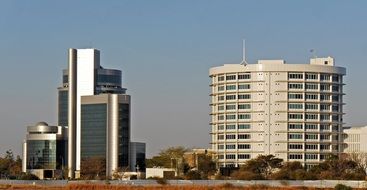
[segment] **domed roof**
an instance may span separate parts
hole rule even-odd
[[[34,126],[41,127],[45,127],[49,125],[45,122],[39,122]]]

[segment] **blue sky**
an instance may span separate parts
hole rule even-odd
[[[182,145],[189,147],[209,147],[209,87],[208,68],[226,63],[239,63],[242,56],[242,39],[246,38],[247,62],[254,63],[259,59],[284,59],[289,63],[308,63],[311,56],[310,49],[314,49],[317,56],[334,56],[337,65],[347,68],[345,92],[345,120],[348,125],[358,125],[367,124],[365,111],[367,90],[364,84],[365,79],[367,47],[366,1],[263,1],[259,0],[253,1],[178,0],[154,1],[95,1],[91,0],[69,1],[40,1],[2,0],[0,4],[0,84],[1,88],[0,103],[0,154],[11,148],[16,154],[20,154],[22,141],[25,137],[26,127],[40,121],[56,124],[57,96],[57,88],[61,83],[61,70],[67,67],[67,49],[93,47],[101,50],[101,64],[108,68],[123,69],[123,83],[132,97],[132,140],[147,142],[148,157],[169,146]]]

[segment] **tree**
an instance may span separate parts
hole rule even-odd
[[[214,175],[215,174],[217,170],[216,169],[216,163],[212,158],[210,155],[204,154],[202,155],[197,155],[198,157],[198,164],[197,169],[198,167],[198,172],[200,172],[203,179],[208,179],[208,176]]]
[[[174,167],[175,163],[179,159],[183,159],[183,157],[184,153],[188,151],[187,149],[181,146],[177,146],[179,147],[170,147],[166,149],[161,150],[157,157],[156,155],[150,159],[147,159],[146,162],[147,167],[162,167],[169,168]]]
[[[81,178],[90,180],[93,179],[105,179],[106,177],[106,162],[105,158],[99,157],[90,157],[88,158],[83,158],[81,161]]]
[[[279,170],[272,174],[270,178],[272,179],[281,180],[302,180],[306,178],[307,174],[307,173],[303,167],[300,162],[286,162]]]
[[[236,172],[231,176],[235,178],[237,177],[241,177],[239,178],[246,177],[242,174],[243,172],[248,176],[250,176],[256,179],[268,179],[273,172],[277,169],[281,168],[283,160],[279,158],[277,158],[273,155],[259,155],[257,158],[249,160],[242,166],[241,166],[239,171]]]
[[[310,171],[318,176],[318,179],[342,180],[359,180],[364,179],[366,174],[364,170],[358,166],[356,162],[352,160],[347,157],[339,157],[335,155],[331,155],[330,158],[321,163],[317,166],[311,168]]]

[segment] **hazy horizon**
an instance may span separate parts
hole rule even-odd
[[[265,1],[224,1],[208,0],[196,1],[192,0],[182,1],[97,1],[93,0],[75,1],[53,1],[39,0],[33,1],[5,0],[0,2],[0,65],[0,84],[2,88],[0,102],[0,154],[4,154],[7,149],[12,149],[15,154],[21,155],[22,142],[26,134],[26,127],[43,120],[51,125],[57,124],[57,87],[61,86],[62,70],[67,68],[67,48],[95,48],[101,50],[101,66],[123,70],[123,85],[132,98],[132,141],[147,142],[147,156],[149,157],[170,146],[177,146],[210,148],[209,103],[209,68],[229,63],[240,63],[242,58],[242,40],[246,39],[247,62],[255,63],[260,59],[283,59],[288,63],[309,63],[309,59],[315,54],[319,57],[331,56],[335,58],[336,66],[347,67],[347,74],[345,80],[345,126],[363,125],[367,124],[364,112],[367,90],[362,84],[365,77],[367,48],[366,1]]]

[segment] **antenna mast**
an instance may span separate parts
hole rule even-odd
[[[241,64],[245,66],[248,64],[246,60],[246,50],[245,43],[245,39],[243,39],[243,58]]]

